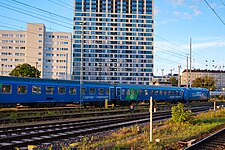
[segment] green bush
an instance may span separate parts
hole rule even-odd
[[[194,119],[193,114],[191,111],[191,110],[186,109],[183,104],[179,103],[177,106],[173,106],[172,109],[172,116],[171,121],[175,123],[192,123]]]

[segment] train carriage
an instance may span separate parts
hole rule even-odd
[[[40,79],[32,78],[27,78],[7,77],[1,77],[0,80],[1,89],[0,98],[0,103],[57,103],[61,102],[65,103],[70,102],[75,102],[75,101],[80,99],[78,92],[79,92],[79,82],[75,82],[60,80]]]
[[[12,77],[0,76],[0,103],[11,104],[17,104],[17,103],[30,105],[35,104],[45,104],[49,103],[53,104],[66,103],[96,103],[102,102],[106,99],[110,100],[110,89],[114,92],[114,86],[108,83],[94,82],[83,82],[82,86],[80,87],[80,81],[59,80],[32,78]],[[82,93],[79,92],[82,87]],[[112,99],[114,98],[114,94],[112,94]]]
[[[183,100],[183,89],[175,87],[168,87],[156,86],[138,85],[131,85],[120,84],[116,85],[116,93],[120,93],[120,95],[116,94],[116,97],[122,101],[131,101],[129,102],[136,101],[149,101],[150,97],[151,97],[156,101],[168,101],[166,102],[175,101],[179,101]]]

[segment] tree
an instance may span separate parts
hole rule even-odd
[[[212,91],[216,89],[215,84],[215,79],[213,77],[205,76],[203,77],[197,77],[194,81],[193,79],[192,86],[193,87],[198,87],[207,88]]]
[[[22,64],[17,65],[10,73],[9,75],[11,76],[26,77],[33,77],[40,78],[41,72],[36,69],[35,67],[30,65],[31,64],[25,63],[24,64],[20,65]]]
[[[178,80],[174,77],[170,77],[169,82],[170,80],[171,84],[177,86],[178,84]]]

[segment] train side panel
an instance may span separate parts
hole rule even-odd
[[[185,93],[184,96],[185,101],[205,101],[209,100],[210,96],[209,90],[205,88],[184,88]]]

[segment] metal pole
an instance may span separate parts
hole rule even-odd
[[[80,108],[82,108],[83,98],[82,92],[83,80],[83,47],[84,39],[83,41],[84,35],[84,26],[85,22],[83,22],[81,23],[82,29],[81,44],[81,54],[80,69]]]
[[[187,72],[186,70],[187,74],[187,85],[186,85],[188,89],[189,82],[189,78],[188,74],[189,76],[188,71],[188,55],[187,57]]]
[[[3,70],[4,64],[1,64],[2,69],[1,73],[3,77]]]
[[[68,68],[68,52],[66,55],[66,71],[65,78],[67,81],[67,76],[68,72],[67,74]]]
[[[214,100],[214,119],[216,116],[216,100]]]
[[[162,82],[164,80],[163,73],[164,69],[161,69],[162,73]]]
[[[191,60],[192,62],[191,58],[192,60],[192,39],[190,37],[190,89],[192,85],[192,80],[191,71],[191,66],[192,68],[191,64],[192,66]]]
[[[149,110],[150,114],[150,127],[149,125],[150,131],[150,142],[152,142],[153,126],[152,127],[153,123],[152,112],[153,105],[153,101],[151,96],[150,98],[150,106]]]
[[[180,71],[181,65],[178,65],[178,87],[180,87]]]
[[[36,69],[35,76],[37,79],[37,66],[38,62],[36,62]]]

